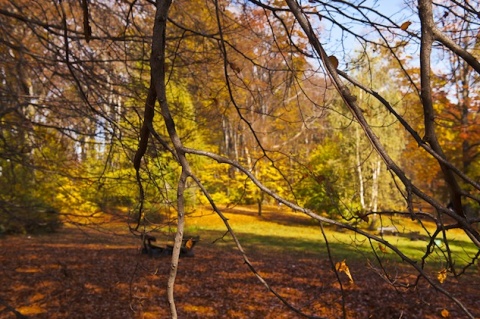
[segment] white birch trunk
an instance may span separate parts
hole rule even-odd
[[[356,135],[356,161],[357,171],[359,183],[359,193],[360,201],[362,209],[365,209],[365,198],[364,183],[363,174],[360,156],[360,137],[359,130],[357,127],[355,131]]]

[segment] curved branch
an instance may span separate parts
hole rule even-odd
[[[156,98],[156,92],[151,82],[148,94],[145,104],[144,115],[144,121],[141,128],[140,135],[140,139],[137,150],[134,157],[133,164],[136,172],[136,176],[137,184],[139,188],[139,210],[137,222],[134,230],[137,231],[140,225],[142,219],[143,213],[143,207],[145,199],[145,195],[143,185],[141,181],[140,171],[141,161],[147,149],[150,132],[150,127],[152,127],[153,120],[154,116],[154,109]]]
[[[420,136],[408,123],[403,117],[399,115],[386,99],[377,92],[363,85],[354,79],[350,77],[347,73],[340,70],[336,70],[340,75],[348,81],[365,92],[373,96],[384,105],[387,109],[401,124],[407,131],[415,140],[418,144],[421,147],[434,157],[438,161],[449,167],[451,170],[466,182],[480,190],[480,184],[472,179],[460,170],[447,160],[435,152]]]
[[[435,114],[432,97],[431,78],[431,58],[432,46],[434,39],[434,35],[433,31],[435,28],[433,18],[432,4],[431,0],[419,0],[419,13],[421,24],[420,68],[421,89],[420,96],[422,102],[424,113],[425,136],[424,140],[429,143],[433,150],[443,158],[446,159],[446,157],[436,135],[435,126]],[[439,163],[446,183],[450,193],[450,200],[453,206],[454,211],[465,219],[461,197],[462,191],[451,169],[440,161]]]
[[[165,72],[166,29],[168,13],[172,0],[166,0],[164,1],[157,1],[155,20],[153,31],[152,49],[150,58],[151,72],[151,82],[156,94],[160,107],[161,113],[174,148],[177,155],[177,159],[182,168],[182,170],[177,187],[177,228],[172,255],[170,272],[167,284],[167,297],[170,308],[171,318],[176,319],[177,313],[174,296],[174,288],[178,267],[181,246],[183,238],[183,234],[185,223],[185,202],[184,193],[187,179],[190,175],[190,169],[184,153],[182,150],[182,143],[176,131],[175,124],[170,112],[166,95]]]
[[[411,183],[403,171],[393,160],[386,151],[379,139],[373,131],[366,120],[360,107],[357,102],[357,98],[351,94],[350,90],[345,85],[341,79],[336,69],[330,61],[323,47],[316,36],[311,25],[298,4],[295,0],[286,0],[292,11],[308,38],[311,44],[321,58],[336,89],[364,131],[366,136],[369,140],[386,165],[388,169],[395,173],[404,185],[407,193],[407,204],[409,212],[414,215],[411,199],[413,193],[437,209],[453,218],[465,228],[463,228],[476,245],[480,247],[480,235],[468,222],[465,217],[456,212],[453,212],[446,209],[431,197],[427,195]],[[442,164],[441,167],[446,168],[446,172],[453,176],[453,181],[447,180],[452,183],[452,188],[457,199],[461,201],[460,195],[462,195],[454,176],[452,172],[447,166]],[[460,206],[459,212],[463,212]],[[434,149],[438,154],[438,149]]]
[[[337,226],[351,231],[363,236],[368,239],[373,240],[387,247],[397,254],[400,258],[412,267],[435,289],[449,298],[459,306],[470,318],[474,319],[474,317],[460,300],[459,300],[442,287],[432,278],[426,273],[418,263],[407,256],[396,246],[392,244],[380,237],[373,235],[368,232],[348,224],[344,224],[326,217],[321,216],[310,210],[302,207],[281,197],[264,185],[247,169],[237,162],[210,152],[189,148],[185,148],[182,150],[186,153],[193,154],[210,158],[220,163],[231,165],[236,168],[244,174],[261,190],[273,198],[277,201],[294,210],[299,211],[316,220],[324,223]]]
[[[471,54],[467,51],[461,47],[450,38],[439,30],[438,28],[434,27],[432,28],[434,39],[442,44],[456,54],[462,58],[466,62],[480,75],[480,62]]]
[[[275,290],[269,285],[256,269],[250,261],[239,240],[235,232],[228,221],[228,219],[221,211],[217,206],[207,190],[201,182],[196,176],[192,174],[191,177],[196,183],[199,187],[204,195],[207,199],[213,209],[222,220],[226,227],[228,232],[232,237],[237,247],[240,252],[245,263],[250,270],[265,287],[273,294],[287,307],[294,312],[304,317],[314,319],[322,319],[323,317],[312,316],[304,313],[300,310],[295,307],[291,304]]]

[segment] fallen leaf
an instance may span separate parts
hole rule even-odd
[[[441,312],[441,313],[442,318],[448,318],[449,316],[449,311],[447,309],[443,309]]]
[[[437,279],[438,279],[440,283],[444,283],[445,279],[446,281],[447,275],[447,271],[446,269],[442,269],[442,270],[438,272]]]
[[[407,21],[403,23],[402,24],[400,27],[401,30],[406,31],[411,24],[411,22],[409,21]]]
[[[339,63],[338,59],[335,56],[331,55],[333,56],[329,56],[328,58],[330,62],[334,67],[336,70],[339,64]]]
[[[337,262],[335,266],[337,271],[342,272],[344,272],[348,277],[351,283],[353,283],[353,279],[350,272],[348,267],[346,263],[346,262],[345,258],[343,261],[339,262]]]

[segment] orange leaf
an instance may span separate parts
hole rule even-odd
[[[442,318],[448,318],[449,316],[449,311],[447,309],[443,309],[441,312],[441,313]]]
[[[334,67],[336,70],[339,64],[339,63],[338,59],[335,56],[331,55],[333,56],[329,56],[328,58],[330,62]]]
[[[191,237],[185,244],[185,248],[189,250],[193,247],[193,240]]]
[[[346,265],[345,258],[343,261],[339,262],[337,262],[335,266],[336,270],[340,272],[344,272],[348,277],[351,283],[353,283],[353,279],[350,272],[348,266]]]
[[[403,23],[402,24],[400,27],[401,30],[406,31],[411,24],[411,22],[409,21],[407,21]]]
[[[447,271],[446,269],[442,269],[442,270],[438,272],[437,279],[438,279],[440,283],[444,283],[445,279],[446,281],[447,275]]]

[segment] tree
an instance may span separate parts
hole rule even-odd
[[[45,177],[44,172],[54,168],[74,187],[78,178],[90,186],[74,189],[88,205],[98,188],[107,191],[120,175],[127,186],[133,182],[125,164],[132,160],[139,191],[138,217],[144,216],[144,202],[167,203],[177,210],[176,234],[170,276],[167,283],[171,317],[176,318],[174,286],[192,184],[221,218],[249,268],[267,288],[294,312],[303,313],[268,285],[250,261],[218,203],[241,197],[222,187],[224,183],[248,185],[241,191],[260,204],[265,198],[307,215],[322,226],[331,225],[392,251],[428,283],[456,303],[472,319],[475,311],[464,306],[461,299],[448,292],[429,271],[428,262],[438,238],[446,243],[442,251],[446,272],[459,276],[478,261],[478,253],[462,264],[450,249],[451,229],[464,231],[478,251],[480,247],[479,220],[466,214],[465,204],[479,205],[479,197],[476,119],[477,97],[471,90],[476,87],[480,65],[478,58],[478,7],[469,2],[449,1],[438,4],[428,0],[408,1],[397,17],[373,1],[236,1],[155,1],[111,2],[49,2],[44,5],[20,0],[3,1],[0,11],[2,34],[2,97],[7,101],[0,111],[2,125],[0,151],[2,171],[20,177],[25,186],[32,175]],[[352,217],[363,221],[373,214],[387,218],[395,214],[410,217],[424,227],[426,239],[423,259],[416,260],[384,238],[350,222]],[[62,149],[61,160],[43,162],[42,170],[35,165],[39,153],[48,158]],[[345,198],[351,198],[358,193],[358,210],[343,211]],[[434,65],[442,51],[449,59],[449,67],[440,72]],[[396,287],[380,257],[375,264]],[[378,191],[391,186],[396,194],[382,198]],[[354,56],[345,49],[348,42],[357,45]],[[141,217],[131,230],[139,236]],[[408,141],[404,151],[394,137]],[[343,160],[341,169],[336,169],[335,155]],[[331,113],[336,113],[345,122],[338,125]],[[435,229],[428,231],[424,221],[432,221]],[[62,141],[57,146],[48,141],[54,136]],[[334,267],[335,259],[330,255],[333,270],[338,271],[346,267]],[[459,134],[453,129],[458,125],[463,129]],[[444,88],[456,88],[455,95]],[[397,207],[399,197],[404,210]],[[386,170],[378,169],[381,160]]]
[[[436,221],[439,227],[431,236],[433,241],[440,233],[446,239],[444,228],[461,227],[478,246],[479,235],[472,223],[465,218],[462,205],[462,198],[464,194],[456,178],[462,179],[474,186],[476,183],[458,170],[448,160],[438,139],[432,100],[432,84],[430,80],[432,43],[436,40],[459,53],[475,68],[477,62],[468,52],[460,50],[451,44],[444,34],[434,27],[432,6],[431,2],[424,0],[419,1],[419,13],[421,33],[418,37],[420,48],[420,82],[416,82],[406,73],[412,87],[417,89],[424,114],[425,137],[422,139],[388,102],[380,94],[352,79],[348,74],[338,71],[333,59],[328,55],[318,39],[309,19],[310,12],[293,0],[287,0],[288,8],[308,38],[314,54],[321,60],[331,81],[376,151],[395,177],[399,192],[404,196],[408,214],[415,218],[425,216]],[[340,75],[380,101],[396,118],[408,133],[432,156],[436,159],[444,175],[444,180],[451,198],[453,209],[449,210],[439,200],[429,196],[408,179],[404,171],[388,152],[365,117],[359,105],[359,100],[344,83]],[[154,39],[152,53],[152,64],[157,66],[157,73],[152,71],[152,82],[155,92],[152,96],[158,96],[163,117],[167,124],[174,150],[183,169],[183,173],[178,185],[178,212],[179,222],[174,253],[178,257],[183,229],[184,205],[182,198],[186,178],[193,178],[203,190],[202,185],[191,170],[184,154],[207,156],[220,162],[230,164],[244,173],[264,192],[293,209],[299,210],[319,221],[344,227],[390,248],[414,268],[433,286],[449,295],[433,281],[417,263],[411,260],[394,246],[380,238],[343,223],[338,223],[299,206],[278,196],[274,191],[266,188],[254,174],[233,160],[209,152],[183,147],[175,130],[174,122],[170,116],[163,94],[164,90],[161,80],[165,77],[162,59],[156,59],[164,56],[166,19],[170,2],[157,3],[160,20],[156,20]],[[216,13],[218,20],[220,49],[223,55],[227,86],[233,86],[234,82],[229,79],[227,41],[222,32],[221,10],[217,3]],[[414,197],[421,200],[438,211],[439,215],[416,211],[414,207]],[[272,12],[288,10],[283,6],[276,3],[271,6],[255,3]],[[259,147],[263,147],[262,140],[256,135],[255,127],[247,120],[250,131],[254,134]],[[171,276],[169,282],[171,288],[174,280],[177,262],[174,256]],[[169,299],[172,311],[172,317],[176,317],[173,295],[173,290],[170,290]],[[444,224],[444,219],[437,217],[444,214],[455,220],[452,224]],[[388,48],[393,57],[398,60],[398,56],[386,40],[382,45]],[[361,14],[363,9],[379,13],[369,8],[352,6],[347,9],[356,10]],[[378,30],[379,26],[371,22],[367,16],[361,21]],[[407,31],[409,25],[392,25],[401,31]],[[212,207],[222,216],[220,209],[210,200]],[[448,262],[450,271],[454,271],[452,260]],[[224,219],[227,227],[234,237],[233,231],[228,225],[228,221]],[[323,5],[329,10],[328,5],[318,1],[318,6]],[[380,29],[379,35],[385,39],[384,33]],[[252,267],[245,254],[245,262]],[[234,103],[235,108],[240,112],[239,105]],[[211,198],[209,193],[205,191],[206,198]],[[238,248],[243,251],[237,239]],[[464,309],[465,313],[471,316],[469,311]],[[368,44],[367,39],[359,38]],[[451,295],[452,300],[458,301]],[[151,103],[146,104],[151,107]],[[266,150],[262,148],[266,155]]]
[[[373,213],[370,228],[375,229],[376,211],[403,210],[403,200],[396,190],[395,182],[381,158],[374,150],[368,139],[361,133],[361,128],[352,117],[342,100],[338,100],[333,103],[338,104],[337,109],[341,110],[340,114],[332,113],[330,121],[343,132],[340,144],[351,145],[343,154],[344,163],[352,163],[350,168],[351,172],[343,182],[343,189],[350,190],[341,202],[350,204],[350,215],[355,215],[353,207],[361,215],[367,212]],[[376,51],[367,52],[371,58],[364,61],[359,60],[351,73],[358,81],[366,84],[377,92],[396,105],[397,112],[404,114],[405,110],[403,106],[403,94],[396,90],[398,84],[394,83],[390,78],[398,78],[400,69],[397,62],[388,59],[388,52],[379,47]],[[380,138],[389,155],[396,161],[400,161],[406,143],[405,134],[399,123],[381,103],[371,96],[353,86],[352,90],[362,107],[362,112],[367,120],[370,127]]]
[[[2,124],[2,143],[0,153],[2,171],[12,170],[7,166],[15,165],[14,170],[30,172],[7,181],[26,191],[35,189],[43,204],[65,213],[62,218],[67,219],[82,211],[82,218],[102,209],[102,202],[95,198],[96,190],[104,191],[105,181],[114,182],[118,179],[107,174],[114,157],[115,145],[127,158],[129,154],[127,138],[136,139],[135,122],[123,121],[128,113],[134,113],[130,105],[124,105],[125,101],[138,98],[135,83],[130,75],[143,60],[141,45],[147,43],[140,27],[130,15],[141,13],[142,9],[135,7],[126,15],[110,15],[109,4],[97,3],[87,6],[84,2],[66,3],[39,2],[32,4],[27,1],[12,1],[4,0],[0,14],[2,34],[1,52],[2,56],[2,102],[0,117]],[[41,181],[33,187],[30,183],[42,175]],[[38,200],[31,197],[20,200],[24,203]],[[129,44],[128,60],[125,53],[126,39]],[[12,199],[4,196],[1,200],[13,204]],[[123,4],[119,8],[128,11],[129,5]],[[105,44],[110,50],[103,50]]]

